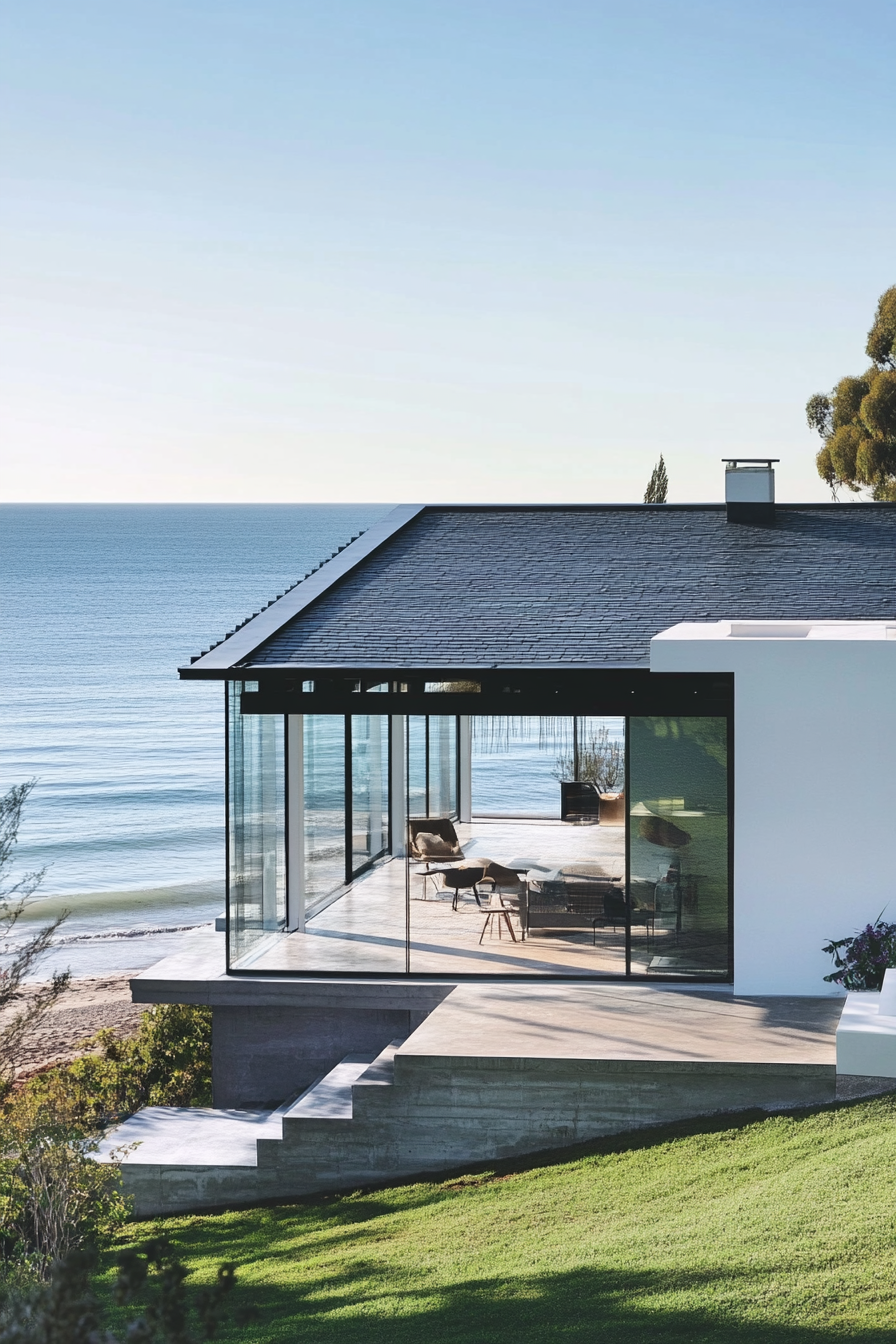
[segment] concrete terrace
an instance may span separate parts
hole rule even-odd
[[[840,999],[740,999],[724,993],[622,985],[466,984],[453,988],[410,1035],[374,1052],[349,1054],[295,1099],[270,1112],[146,1110],[108,1136],[105,1149],[140,1142],[124,1159],[124,1188],[135,1197],[137,1216],[281,1198],[370,1184],[548,1149],[683,1118],[755,1107],[776,1108],[833,1101],[836,1094],[835,1032],[841,1006]]]

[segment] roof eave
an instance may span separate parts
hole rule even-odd
[[[427,507],[419,504],[398,506],[305,579],[207,652],[189,664],[178,668],[180,679],[223,680],[233,676],[234,670],[293,619],[303,612],[337,583],[405,527]]]

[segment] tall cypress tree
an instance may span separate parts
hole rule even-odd
[[[644,494],[643,503],[663,503],[667,502],[668,478],[662,454],[653,471]]]

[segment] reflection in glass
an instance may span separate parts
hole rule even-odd
[[[352,715],[351,719],[352,845],[352,872],[356,873],[389,848],[389,784],[388,715]]]
[[[457,716],[430,715],[426,716],[408,716],[408,781],[409,815],[413,817],[449,817],[457,815]]]
[[[304,817],[305,839],[305,899],[309,908],[339,888],[345,882],[345,719],[339,715],[305,715],[304,720]]]
[[[229,958],[232,964],[259,950],[286,921],[284,722],[282,716],[241,714],[239,701],[243,683],[228,683],[228,864]]]
[[[630,719],[629,759],[630,805],[630,887],[633,973],[727,978],[729,971],[729,896],[727,720],[720,717],[647,717]]]

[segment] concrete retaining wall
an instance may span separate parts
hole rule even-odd
[[[258,1167],[153,1166],[130,1162],[122,1169],[126,1192],[135,1196],[137,1217],[295,1197],[313,1193],[357,1187],[565,1146],[642,1127],[721,1111],[821,1103],[834,1100],[836,1080],[834,1066],[536,1059],[403,1056],[397,1055],[393,1086],[354,1085],[352,1120],[284,1118],[282,1140],[258,1140]]]

